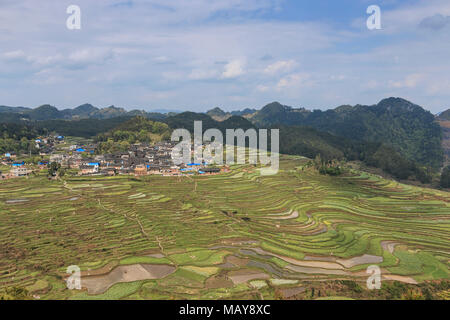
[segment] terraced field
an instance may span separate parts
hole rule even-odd
[[[25,288],[37,298],[46,299],[226,299],[315,298],[313,287],[322,286],[322,297],[341,299],[329,283],[348,287],[344,297],[354,297],[355,292],[370,298],[380,297],[365,290],[366,269],[370,264],[381,267],[383,285],[397,283],[413,288],[428,283],[436,284],[437,288],[433,295],[448,299],[450,244],[450,193],[404,185],[361,172],[349,172],[339,177],[322,176],[312,169],[303,167],[307,160],[300,157],[282,156],[280,173],[273,176],[261,176],[254,166],[237,166],[228,174],[214,176],[168,177],[149,176],[140,179],[125,176],[111,177],[65,177],[65,181],[49,181],[42,177],[0,181],[0,288],[13,287]],[[66,267],[77,264],[82,270],[82,290],[67,290],[66,285]]]

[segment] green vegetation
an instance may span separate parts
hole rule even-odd
[[[34,155],[37,151],[34,141],[35,137],[40,133],[36,129],[30,126],[22,124],[12,123],[0,123],[0,155],[1,155],[7,152],[17,152],[15,153],[23,152],[27,153],[32,152]]]
[[[449,297],[450,224],[449,220],[450,196],[448,192],[406,185],[347,168],[338,176],[321,175],[306,157],[282,156],[279,174],[271,176],[259,176],[258,168],[251,165],[233,166],[231,172],[214,176],[170,177],[151,176],[139,178],[125,176],[105,177],[82,177],[66,175],[60,180],[48,180],[44,174],[28,178],[2,181],[0,186],[0,291],[5,292],[14,288],[25,289],[43,299],[232,299],[311,299],[336,297],[379,299],[445,299]],[[147,267],[172,268],[171,272],[153,279],[133,279],[133,271],[127,273],[128,282],[115,282],[116,276],[110,278],[110,286],[103,292],[96,293],[65,289],[65,269],[71,265],[79,265],[83,270],[105,275],[117,268]],[[382,290],[369,291],[365,286],[367,265],[379,265],[383,274]],[[13,298],[24,298],[29,295],[13,294]]]
[[[442,165],[443,155],[441,144],[441,130],[433,115],[419,106],[400,98],[388,98],[373,106],[342,106],[332,110],[322,111],[318,110],[310,111],[303,109],[294,109],[275,102],[266,106],[249,119],[258,126],[286,125],[309,126],[321,131],[331,133],[335,135],[366,142],[376,142],[383,143],[393,148],[408,160],[417,162],[437,169]]]
[[[441,120],[446,121],[450,121],[450,109],[447,109],[447,110],[439,114],[438,119]]]
[[[447,166],[447,167],[443,169],[443,171],[441,175],[440,184],[441,187],[446,188],[450,188],[450,166]]]
[[[65,169],[63,168],[61,168],[61,164],[54,162],[48,164],[48,176],[50,177],[54,177],[58,176],[59,177],[63,177],[65,174]]]
[[[140,116],[133,118],[110,131],[106,133],[98,135],[95,140],[98,142],[97,152],[102,154],[128,150],[131,144],[138,143],[152,143],[170,139],[170,129],[166,124],[159,122],[152,121]]]
[[[388,98],[373,106],[343,106],[327,111],[294,109],[275,102],[265,106],[261,111],[249,110],[241,112],[226,113],[216,107],[207,114],[190,112],[164,115],[136,110],[128,112],[121,108],[111,107],[99,109],[87,104],[72,109],[60,110],[46,104],[36,109],[1,107],[0,152],[12,151],[36,154],[32,139],[38,135],[56,133],[66,136],[75,136],[87,138],[94,138],[101,143],[97,152],[126,151],[130,144],[138,142],[153,142],[168,139],[172,129],[183,128],[193,132],[194,121],[202,121],[203,129],[217,128],[225,133],[226,129],[241,128],[245,130],[258,127],[272,128],[280,128],[281,153],[315,158],[318,154],[324,161],[335,160],[359,160],[369,166],[379,168],[398,179],[419,181],[426,184],[438,185],[438,170],[443,163],[442,132],[433,115],[420,107],[400,98]],[[25,122],[22,118],[30,119]]]

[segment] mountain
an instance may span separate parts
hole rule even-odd
[[[256,125],[261,126],[286,125],[309,126],[321,131],[355,140],[371,142],[382,142],[394,148],[408,159],[436,168],[442,166],[443,152],[441,147],[442,133],[432,114],[421,107],[401,98],[390,98],[380,101],[377,105],[369,106],[360,105],[352,106],[341,106],[333,110],[322,111],[318,110],[310,111],[303,108],[297,109],[282,105],[276,101],[264,107],[249,119]]]
[[[213,109],[208,111],[206,114],[210,116],[212,118],[217,121],[223,121],[231,117],[231,114],[229,113],[224,112],[223,110],[217,107]]]
[[[231,114],[236,116],[240,116],[247,117],[251,116],[257,112],[259,110],[254,109],[246,108],[244,110],[240,111],[232,111]]]
[[[216,128],[219,126],[219,122],[211,118],[209,115],[200,113],[188,112],[184,112],[182,113],[167,117],[164,121],[170,128],[175,129],[186,129],[192,133],[194,129],[194,121],[202,121],[202,125],[204,130],[211,128]]]
[[[87,118],[88,118],[93,114],[94,114],[100,110],[90,104],[83,104],[70,111],[72,112],[70,113],[72,117]]]
[[[31,119],[34,120],[42,120],[55,119],[59,119],[63,117],[62,113],[55,107],[47,104],[48,105],[43,105],[39,107],[26,112],[25,114]]]
[[[65,119],[66,120],[93,119],[109,119],[117,117],[125,117],[142,116],[148,118],[161,120],[165,118],[169,115],[157,112],[147,112],[143,110],[135,110],[127,111],[123,108],[118,108],[114,106],[110,106],[106,108],[99,108],[87,103],[72,109],[59,110],[55,107],[47,104],[34,109],[22,107],[18,107],[0,106],[0,121],[5,122],[15,122],[23,118],[34,121],[55,120]]]
[[[68,120],[50,120],[31,122],[30,125],[39,130],[45,132],[54,132],[64,136],[73,136],[78,137],[91,138],[101,133],[106,132],[116,127],[122,123],[131,119],[127,116],[125,117],[118,117],[107,119],[91,119]]]
[[[450,109],[447,110],[442,112],[437,115],[436,118],[439,120],[446,121],[450,121]]]
[[[139,110],[127,111],[123,108],[112,106],[105,108],[97,108],[90,104],[84,104],[73,109],[59,110],[53,106],[45,105],[32,109],[21,107],[16,108],[4,106],[0,108],[0,122],[9,122],[16,123],[27,119],[31,121],[46,121],[37,126],[48,126],[48,129],[66,129],[71,127],[70,132],[75,133],[80,132],[85,136],[99,131],[95,129],[82,130],[73,127],[73,123],[59,122],[55,120],[68,120],[93,119],[102,120],[140,116],[156,121],[163,121],[172,128],[185,128],[193,130],[193,120],[203,120],[203,128],[218,128],[222,130],[239,127],[246,128],[256,127],[265,128],[285,126],[295,126],[308,127],[340,137],[364,143],[370,142],[383,144],[390,147],[407,159],[437,169],[442,166],[444,152],[442,143],[450,159],[450,143],[446,143],[450,124],[446,120],[450,112],[446,111],[436,117],[422,107],[400,98],[387,98],[374,105],[344,105],[327,111],[315,110],[311,111],[304,108],[295,108],[276,102],[270,103],[258,111],[253,109],[246,109],[242,111],[226,112],[219,108],[215,108],[204,114],[189,112],[164,114]],[[106,123],[102,123],[101,127],[109,127]],[[78,124],[87,125],[88,121]]]
[[[448,165],[450,165],[450,109],[449,109],[445,111],[440,113],[441,114],[436,115],[436,119],[441,127],[442,131],[443,138],[442,139],[442,147],[444,151],[444,157],[445,155],[444,163],[444,167]]]
[[[32,109],[24,107],[16,107],[4,106],[0,106],[0,113],[6,113],[4,112],[11,113],[21,113],[26,112]]]
[[[174,114],[180,113],[184,112],[179,110],[165,109],[153,109],[148,113],[152,113],[167,114]]]
[[[312,158],[319,156],[325,161],[336,159],[356,160],[361,161],[370,166],[380,168],[386,172],[399,179],[416,179],[424,183],[430,182],[430,177],[427,171],[413,161],[409,160],[391,146],[382,142],[369,142],[357,140],[340,136],[327,132],[323,132],[310,127],[298,126],[275,125],[271,128],[280,128],[280,152],[286,154],[300,155]],[[178,115],[169,117],[165,121],[171,129],[182,128],[188,129],[192,134],[194,127],[194,121],[202,121],[202,127],[203,131],[212,128],[216,128],[222,131],[225,139],[226,129],[235,129],[240,128],[245,130],[257,127],[249,120],[239,116],[233,116],[224,121],[216,121],[206,114],[195,113],[191,112],[186,112]],[[271,107],[288,110],[291,109],[278,105],[272,105]]]
[[[274,102],[265,106],[259,111],[258,111],[251,117],[251,121],[255,124],[259,126],[269,126],[277,124],[288,125],[301,125],[304,120],[307,113],[310,113],[305,109],[301,108],[299,109],[295,109],[289,106],[283,105],[278,102]]]
[[[240,116],[245,118],[249,118],[254,115],[257,111],[258,110],[254,109],[247,108],[241,111],[239,109],[238,111],[226,112],[221,109],[217,107],[211,110],[210,110],[205,114],[207,114],[217,121],[223,121],[233,116]]]
[[[0,123],[15,123],[20,122],[25,120],[29,120],[28,116],[24,115],[20,113],[6,112],[0,112]]]

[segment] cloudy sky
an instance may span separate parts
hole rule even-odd
[[[403,97],[434,112],[438,112],[450,107],[450,1],[442,0],[233,0],[0,0],[0,105],[25,106],[34,107],[48,103],[60,108],[73,107],[88,102],[100,107],[111,105],[149,110],[160,108],[199,111],[205,111],[217,106],[229,110],[251,107],[259,108],[269,102],[276,101],[296,107],[327,109],[343,104],[374,104],[388,96]],[[70,30],[66,27],[67,7],[73,4],[81,7],[81,30]],[[366,25],[368,5],[378,5],[381,9],[381,30],[369,30]]]

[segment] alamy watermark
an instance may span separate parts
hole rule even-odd
[[[79,267],[75,265],[72,265],[67,268],[66,273],[71,275],[67,278],[66,282],[67,288],[70,290],[81,290],[81,271]]]
[[[80,30],[81,28],[81,10],[79,6],[77,5],[71,5],[67,7],[66,13],[70,15],[67,19],[66,22],[66,27],[70,30]]]
[[[70,30],[81,30],[81,8],[77,5],[72,5],[67,6],[66,12],[69,16],[66,21],[66,27]],[[366,13],[370,15],[366,22],[367,28],[370,30],[381,30],[381,8],[377,5],[371,5],[367,8]]]
[[[270,136],[271,140],[270,144],[271,152],[268,152],[268,129],[249,129],[245,131],[242,129],[226,129],[225,150],[223,133],[218,129],[208,129],[203,133],[202,121],[194,121],[194,136],[192,145],[191,133],[186,129],[177,129],[172,132],[171,141],[180,142],[172,149],[172,159],[175,165],[186,164],[193,162],[198,163],[207,163],[221,165],[225,162],[227,165],[240,164],[260,164],[264,166],[271,166],[260,168],[261,175],[273,175],[279,172],[279,129],[270,129]]]
[[[381,10],[379,6],[375,5],[370,5],[367,9],[367,14],[371,14],[370,15],[366,22],[367,28],[370,30],[380,30],[381,28]]]
[[[367,278],[366,284],[368,289],[371,290],[377,289],[377,290],[381,289],[381,269],[376,265],[372,265],[367,268],[366,273],[371,275]]]

